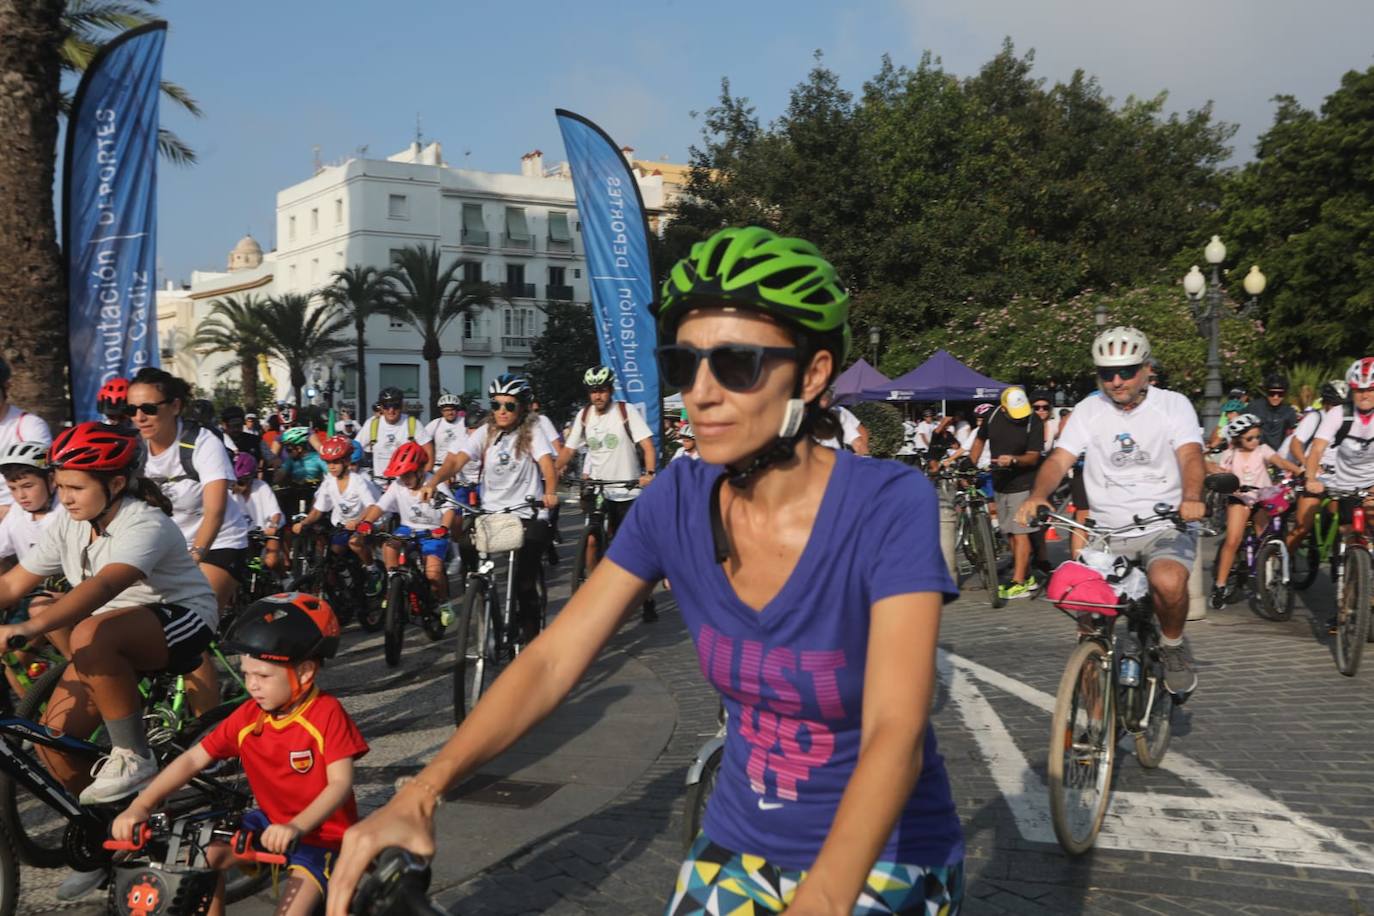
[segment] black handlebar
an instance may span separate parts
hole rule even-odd
[[[400,847],[388,847],[377,856],[370,871],[361,880],[354,894],[349,910],[350,916],[406,916],[413,913],[422,916],[450,916],[445,911],[433,905],[426,896],[431,877],[428,863]]]

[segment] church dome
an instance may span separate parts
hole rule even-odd
[[[255,268],[261,265],[263,258],[263,252],[259,243],[250,235],[245,235],[234,247],[230,253],[228,260],[228,267],[230,271]]]

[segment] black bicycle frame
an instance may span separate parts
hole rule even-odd
[[[26,754],[10,741],[0,738],[0,768],[25,787],[38,799],[71,820],[79,818],[87,812],[72,794],[36,759]],[[0,735],[16,735],[59,752],[96,758],[106,752],[92,743],[76,739],[27,719],[15,716],[0,717]]]

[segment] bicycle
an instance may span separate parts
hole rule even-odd
[[[1322,565],[1333,562],[1340,526],[1332,511],[1334,504],[1329,494],[1324,492],[1320,497],[1318,509],[1312,520],[1312,528],[1298,549],[1293,552],[1293,563],[1292,583],[1294,588],[1304,591],[1314,583]],[[1331,568],[1332,582],[1336,577],[1334,564]]]
[[[494,676],[496,668],[509,655],[517,654],[521,646],[513,627],[516,608],[515,584],[519,549],[523,546],[524,532],[522,520],[508,513],[543,504],[531,496],[524,504],[494,511],[459,505],[465,516],[465,526],[478,555],[478,561],[465,578],[463,602],[455,624],[454,725],[461,723]],[[542,562],[538,568],[536,582],[540,602],[538,630],[544,629],[547,606],[547,590]],[[500,582],[496,569],[496,557],[502,554],[507,556],[504,600],[498,597]]]
[[[1005,606],[1006,599],[1000,595],[996,542],[991,523],[987,496],[975,483],[980,473],[973,467],[942,468],[938,478],[949,487],[956,517],[955,552],[960,578],[976,572],[993,608]]]
[[[428,538],[447,540],[450,531],[443,527],[413,531],[407,527],[399,527],[385,537],[398,552],[398,565],[386,571],[386,584],[382,606],[383,610],[384,656],[388,667],[396,667],[399,663],[403,645],[405,624],[409,620],[417,620],[431,641],[437,641],[443,637],[446,627],[440,617],[439,603],[425,574],[421,541]]]
[[[105,840],[101,847],[112,852],[152,852],[139,860],[127,859],[113,864],[106,911],[119,916],[200,916],[208,911],[219,875],[218,869],[210,867],[209,849],[215,844],[225,844],[237,861],[251,865],[286,866],[288,856],[261,849],[254,834],[238,827],[246,805],[173,817],[163,811],[151,815],[148,821],[136,826],[133,840]]]
[[[593,551],[598,563],[603,557],[616,532],[610,524],[605,508],[605,489],[612,488],[639,489],[639,480],[608,481],[587,479],[581,481],[580,503],[583,507],[583,526],[576,548],[570,589],[574,594],[589,576],[587,556],[589,550]],[[651,595],[644,600],[643,611],[646,616],[656,613],[656,601]]]
[[[345,626],[356,618],[365,631],[375,633],[382,629],[384,614],[381,595],[367,595],[364,589],[369,574],[351,550],[345,548],[342,553],[336,553],[330,546],[333,536],[349,530],[342,526],[330,526],[326,521],[315,530],[304,529],[294,541],[290,565],[291,573],[282,584],[283,590],[307,592],[325,599],[335,611],[341,626]],[[293,523],[302,520],[305,516],[293,517]]]
[[[435,905],[427,896],[431,875],[429,864],[400,847],[388,847],[379,853],[355,890],[348,912],[353,916],[453,916],[450,912]]]
[[[1047,765],[1051,818],[1060,847],[1073,856],[1092,848],[1108,808],[1114,771],[1116,745],[1128,733],[1134,738],[1137,760],[1148,770],[1160,766],[1170,745],[1173,710],[1183,701],[1167,691],[1159,630],[1148,589],[1140,598],[1119,597],[1116,601],[1074,599],[1072,589],[1054,599],[1055,606],[1079,622],[1079,640],[1060,679],[1051,725]],[[1079,522],[1041,507],[1037,520],[1084,533],[1093,549],[1110,550],[1113,541],[1139,535],[1156,523],[1167,522],[1182,530],[1188,529],[1174,508],[1162,503],[1155,506],[1153,515],[1110,530]],[[1145,570],[1136,559],[1124,559],[1123,577]]]
[[[1282,621],[1291,618],[1295,597],[1291,584],[1291,560],[1285,540],[1288,516],[1293,505],[1294,486],[1290,481],[1266,488],[1242,486],[1236,492],[1260,492],[1262,496],[1251,511],[1242,540],[1236,551],[1225,585],[1225,594],[1230,601],[1248,590],[1250,599],[1263,615],[1274,620]],[[1256,508],[1266,510],[1268,518],[1264,530],[1256,534],[1252,522]],[[1224,544],[1218,543],[1213,569],[1219,564]]]
[[[727,728],[727,712],[722,702],[718,714],[718,725],[716,730],[697,751],[685,779],[686,791],[684,802],[684,851],[689,852],[703,826],[705,813],[709,800],[715,789],[723,754]]]
[[[226,635],[243,612],[258,599],[279,593],[284,590],[282,579],[262,562],[263,549],[269,540],[281,541],[280,535],[267,536],[260,527],[254,527],[248,532],[249,550],[249,559],[246,565],[246,576],[235,593],[234,600],[221,612],[217,631],[220,636]]]
[[[1336,541],[1332,562],[1336,600],[1336,620],[1335,661],[1340,674],[1351,677],[1357,673],[1365,643],[1370,636],[1371,568],[1371,545],[1366,531],[1367,514],[1364,502],[1374,495],[1374,488],[1343,490],[1327,487],[1326,491],[1332,499],[1344,505],[1348,503],[1351,518],[1349,530],[1341,532]]]
[[[17,909],[19,862],[42,868],[67,866],[83,872],[111,868],[111,858],[103,847],[111,821],[122,809],[121,805],[83,806],[25,746],[26,742],[94,763],[108,748],[52,730],[24,713],[0,718],[0,776],[9,784],[0,801],[8,801],[7,816],[0,816],[0,916],[13,916]],[[238,761],[227,761],[200,774],[168,804],[170,809],[184,813],[211,808],[246,805],[252,800]],[[190,747],[234,710],[225,704],[171,733],[150,734],[150,745],[161,767]],[[261,889],[266,877],[239,872],[227,884],[226,899],[238,900]],[[24,787],[47,819],[20,821],[15,800],[18,785]],[[35,833],[16,836],[15,825]],[[24,640],[11,640],[11,648],[22,648]],[[169,675],[155,675],[152,681],[159,682]]]

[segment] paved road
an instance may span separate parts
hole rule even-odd
[[[963,820],[968,844],[969,896],[965,912],[975,914],[1374,913],[1374,699],[1374,661],[1353,681],[1334,672],[1328,639],[1303,606],[1285,625],[1262,621],[1241,604],[1189,625],[1202,685],[1176,718],[1177,736],[1163,769],[1146,773],[1123,747],[1113,808],[1098,848],[1078,860],[1069,859],[1054,845],[1044,810],[1043,761],[1052,697],[1073,639],[1072,622],[1039,600],[991,610],[975,588],[947,608],[942,631],[941,682],[934,716]],[[536,783],[552,794],[522,810],[470,796],[442,808],[435,886],[439,900],[463,913],[658,913],[672,885],[681,848],[681,779],[696,747],[714,728],[715,699],[696,671],[695,655],[669,599],[657,625],[628,624],[565,711],[484,773],[516,779],[515,791]],[[360,771],[363,807],[380,803],[396,775],[411,772],[447,735],[443,649],[413,634],[400,675],[383,671],[375,641],[358,643],[329,673],[375,748]],[[25,871],[25,913],[46,911],[29,892],[34,875]],[[269,913],[266,900],[234,908],[234,912]],[[1330,595],[1319,586],[1309,598],[1319,607]],[[554,599],[567,593],[555,579]]]

